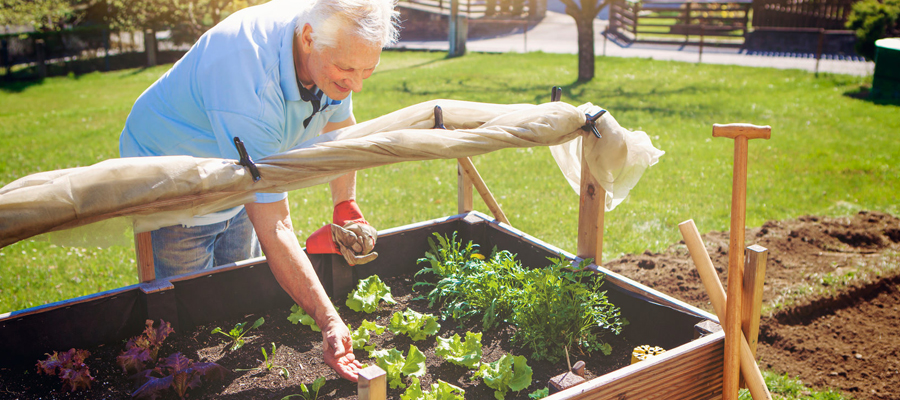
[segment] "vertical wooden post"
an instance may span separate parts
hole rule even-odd
[[[755,358],[757,349],[764,281],[765,281],[766,266],[768,253],[767,249],[758,245],[753,245],[748,247],[746,252],[747,256],[743,279],[743,287],[745,298],[742,304],[742,329],[749,343],[748,343]]]
[[[386,372],[379,367],[373,365],[360,370],[358,376],[358,400],[386,400]]]
[[[147,282],[155,279],[155,271],[154,267],[151,234],[150,232],[135,233],[135,247],[138,277],[140,282]]]
[[[584,259],[593,258],[596,265],[601,265],[606,192],[591,173],[585,160],[586,149],[583,144],[588,140],[597,140],[592,134],[588,133],[582,136],[583,143],[582,148],[582,159],[578,231],[577,256]]]
[[[474,209],[473,202],[473,185],[472,181],[465,172],[461,163],[458,161],[458,214],[466,213]]]
[[[743,288],[744,298],[742,302],[742,316],[741,321],[742,331],[748,342],[752,354],[755,360],[758,344],[758,337],[760,321],[763,290],[767,257],[767,249],[758,245],[753,245],[746,248],[746,256],[743,280]],[[742,375],[740,382],[740,388],[747,388],[746,382]]]

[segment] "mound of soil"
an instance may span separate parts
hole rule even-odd
[[[857,399],[900,399],[900,312],[900,219],[888,214],[864,211],[847,218],[828,218],[809,216],[787,221],[770,221],[745,233],[748,244],[758,244],[768,249],[759,350],[758,355],[761,367],[796,377],[813,386],[836,388]],[[683,241],[662,252],[626,256],[605,264],[607,268],[701,308],[712,311],[711,305]],[[727,279],[729,233],[711,232],[702,238],[725,287]]]

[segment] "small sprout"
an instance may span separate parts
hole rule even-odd
[[[243,346],[245,342],[243,338],[249,331],[257,328],[262,325],[265,321],[263,317],[261,317],[253,323],[253,325],[245,329],[247,322],[242,322],[235,325],[235,327],[228,332],[222,331],[218,326],[211,331],[211,334],[220,333],[231,339],[231,345],[230,350],[234,351],[239,349]]]
[[[309,388],[304,384],[302,382],[300,386],[301,390],[301,394],[295,394],[283,397],[282,400],[288,400],[295,397],[299,397],[306,400],[316,400],[318,396],[320,389],[324,386],[325,382],[325,377],[318,377],[312,384]]]

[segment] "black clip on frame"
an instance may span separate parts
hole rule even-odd
[[[561,100],[562,91],[561,87],[557,86],[553,86],[551,90],[551,102],[557,102]]]
[[[434,108],[434,116],[435,124],[433,128],[431,129],[446,129],[443,123],[443,118],[441,106],[437,105]]]
[[[234,137],[234,143],[236,147],[240,157],[239,164],[249,169],[254,182],[260,181],[261,177],[257,167],[253,162],[246,150],[246,149],[242,141],[238,137]]]
[[[581,129],[585,131],[591,131],[598,138],[602,138],[602,137],[594,123],[608,111],[604,109],[602,109],[593,115],[585,114],[587,120],[585,125]]]

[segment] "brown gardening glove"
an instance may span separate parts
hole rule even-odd
[[[373,251],[377,238],[377,230],[373,227],[367,224],[354,221],[349,221],[342,227],[336,224],[331,224],[331,229],[333,241],[337,246],[341,254],[350,266],[365,264],[376,259],[379,253]]]

